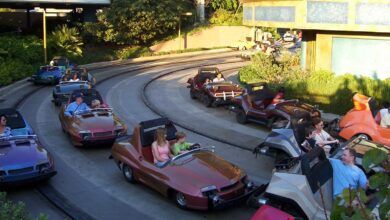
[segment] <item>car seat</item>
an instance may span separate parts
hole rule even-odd
[[[172,122],[167,119],[163,118],[162,119],[158,119],[142,122],[141,123],[141,134],[142,154],[143,156],[148,162],[153,163],[154,159],[152,151],[151,146],[154,141],[154,137],[156,129],[159,127],[163,127],[167,130],[167,135],[166,139],[171,142],[175,141],[176,137],[175,138],[175,134],[177,131],[176,127],[174,126]]]
[[[330,162],[327,158],[324,150],[320,147],[316,147],[306,154],[302,156],[301,165],[302,174],[306,176],[308,182],[313,194],[314,198],[320,207],[324,207],[325,205],[326,210],[331,210],[333,203],[333,170],[332,166]],[[324,202],[322,202],[321,194],[320,189],[322,192]]]

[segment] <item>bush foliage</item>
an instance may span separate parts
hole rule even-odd
[[[301,70],[299,63],[299,55],[287,55],[279,62],[275,62],[272,56],[268,56],[263,54],[259,54],[253,57],[253,62],[249,65],[241,69],[239,75],[239,80],[244,83],[260,81],[268,82],[272,85],[286,87],[286,98],[297,98],[312,104],[318,104],[323,111],[340,114],[344,114],[353,107],[352,101],[352,97],[355,92],[358,92],[368,96],[374,96],[379,103],[385,100],[390,100],[390,79],[384,80],[373,79],[368,77],[360,77],[352,74],[338,75],[328,71],[319,71],[311,73]]]
[[[214,25],[220,25],[233,26],[237,26],[242,25],[242,16],[243,16],[242,12],[236,14],[235,12],[230,11],[223,9],[219,9],[215,11],[210,19],[210,23]]]
[[[15,203],[7,199],[6,194],[5,192],[0,192],[0,219],[5,220],[28,220],[32,219],[26,210],[25,204],[21,202]],[[47,220],[47,216],[42,214],[40,214],[40,216],[36,219],[41,220]]]
[[[20,36],[16,36],[0,36],[0,86],[6,85],[12,82],[23,78],[32,74],[36,69],[42,61],[43,57],[43,51],[41,42],[38,38],[31,36],[24,37]]]
[[[140,0],[136,1],[124,0],[117,0],[112,2],[111,7],[103,9],[103,11],[97,15],[99,21],[95,24],[87,24],[84,30],[87,35],[92,35],[100,41],[108,42],[125,45],[148,45],[161,38],[175,32],[178,26],[180,14],[192,10],[192,5],[190,1],[186,0],[167,0],[163,1],[155,0]],[[184,20],[183,16],[181,19]]]

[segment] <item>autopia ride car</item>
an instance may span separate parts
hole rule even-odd
[[[54,161],[51,155],[40,143],[38,139],[35,135],[16,135],[18,136],[2,137],[0,139],[0,187],[5,187],[39,181],[52,177],[57,173],[54,167]]]
[[[251,194],[255,189],[252,182],[249,181],[247,175],[243,170],[218,156],[213,152],[213,148],[201,147],[192,149],[187,152],[174,157],[167,161],[162,167],[158,167],[153,164],[153,156],[151,147],[155,131],[159,127],[164,127],[167,131],[167,139],[172,145],[175,141],[176,128],[166,117],[154,120],[144,121],[134,128],[133,134],[130,139],[127,137],[120,138],[113,146],[112,151],[112,157],[128,182],[141,182],[162,194],[173,199],[178,207],[203,210],[214,208],[222,208],[244,202]]]

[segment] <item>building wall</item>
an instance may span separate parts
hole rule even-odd
[[[382,35],[383,36],[370,35],[366,33],[354,33],[322,32],[318,32],[316,35],[316,45],[315,70],[331,70],[337,74],[351,73],[361,75],[382,79],[390,77],[390,63],[387,58],[390,57],[390,33],[388,36]]]
[[[243,0],[244,14],[243,21],[245,25],[252,26],[263,26],[270,27],[299,29],[303,30],[302,57],[301,63],[304,68],[311,70],[331,70],[338,74],[351,73],[384,79],[390,77],[390,63],[387,59],[390,55],[390,0],[275,0]]]
[[[300,29],[350,31],[360,31],[390,33],[390,0],[331,0],[280,0],[276,1],[270,0],[244,0],[244,24],[250,26],[263,26],[285,28],[295,28]]]
[[[150,49],[155,52],[162,52],[166,51],[179,50],[179,46],[181,45],[180,49],[199,48],[209,48],[227,46],[231,46],[241,40],[244,41],[249,37],[253,37],[253,31],[250,27],[242,26],[215,26],[210,28],[202,30],[197,33],[190,35],[184,35],[180,42],[178,38],[171,40],[159,43],[151,47]]]

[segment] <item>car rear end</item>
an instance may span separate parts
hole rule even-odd
[[[207,89],[210,96],[214,99],[214,103],[217,105],[232,104],[234,99],[242,94],[243,91],[242,88],[235,84],[230,83],[218,84],[213,83],[208,85],[207,85],[206,89]]]

